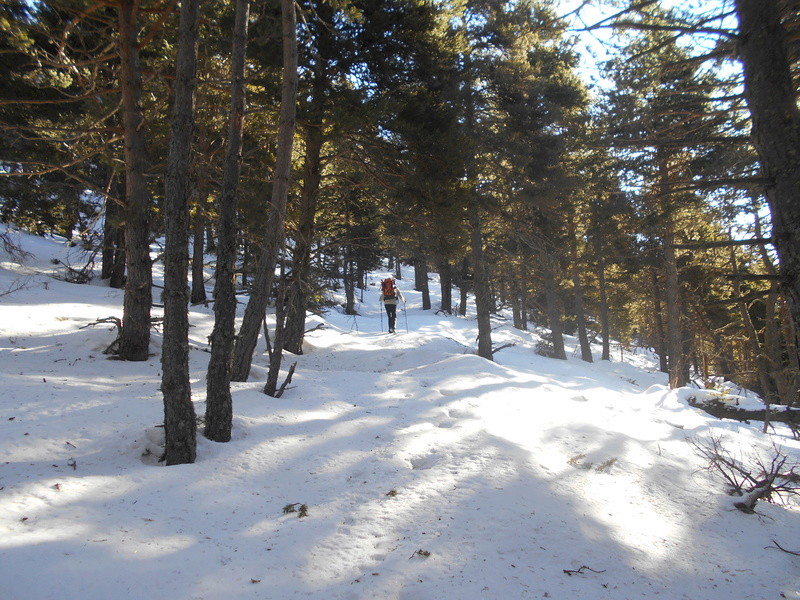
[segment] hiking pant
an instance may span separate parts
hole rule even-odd
[[[396,311],[397,305],[394,303],[384,303],[385,308],[388,319],[388,328],[389,332],[394,332],[395,328],[396,316]]]

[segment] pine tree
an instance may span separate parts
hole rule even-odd
[[[207,374],[207,394],[204,435],[213,441],[226,442],[231,439],[233,412],[230,388],[231,375],[230,370],[234,343],[236,310],[235,271],[237,252],[237,218],[238,190],[241,171],[243,136],[246,103],[245,66],[250,4],[249,0],[237,0],[231,52],[231,99],[229,113],[227,146],[222,186],[218,201],[218,237],[214,295],[214,328],[211,335],[211,352]]]
[[[196,85],[196,59],[200,13],[198,0],[184,0],[181,6],[170,142],[167,170],[165,181],[165,219],[166,239],[164,257],[164,326],[162,353],[162,392],[164,397],[165,461],[167,465],[194,463],[196,455],[196,425],[189,378],[188,261],[189,174],[194,127],[194,93]]]
[[[119,7],[119,51],[121,60],[120,79],[122,90],[125,174],[126,189],[125,200],[125,247],[127,272],[122,329],[120,333],[119,355],[123,360],[144,361],[149,357],[150,325],[150,314],[152,299],[149,214],[151,198],[146,179],[147,159],[141,102],[142,88],[138,39],[138,0],[121,0]]]
[[[740,42],[739,53],[743,66],[745,93],[752,120],[753,141],[758,153],[764,176],[770,181],[765,190],[772,216],[773,240],[780,259],[780,269],[789,299],[795,329],[794,352],[800,347],[800,283],[800,205],[796,193],[800,186],[800,161],[795,150],[800,142],[800,114],[787,51],[787,31],[781,20],[779,3],[774,0],[736,0],[735,5],[739,23]]]
[[[690,204],[699,208],[701,201],[699,197],[677,183],[701,176],[708,147],[705,140],[713,137],[721,122],[708,108],[709,98],[717,87],[717,80],[697,70],[669,33],[647,29],[636,37],[632,38],[625,50],[626,57],[609,64],[609,72],[618,86],[611,93],[611,118],[617,122],[609,126],[621,148],[620,153],[630,167],[629,173],[643,179],[642,203],[647,215],[644,223],[657,249],[666,310],[665,327],[671,386],[678,387],[685,385],[689,378],[689,356],[686,349],[689,336],[684,287],[680,273],[680,258],[674,247],[681,237],[680,209]],[[654,9],[641,15],[643,27],[668,17]]]
[[[283,68],[280,121],[270,206],[264,242],[252,291],[234,347],[233,362],[231,378],[236,381],[245,381],[249,373],[253,354],[270,294],[276,260],[285,238],[284,226],[291,171],[292,152],[296,119],[296,97],[298,77],[297,62],[296,22],[294,3],[290,0],[281,0],[283,51]]]

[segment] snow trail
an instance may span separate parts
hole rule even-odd
[[[7,287],[23,273],[28,287],[0,300],[0,540],[0,596],[5,600],[174,598],[179,599],[423,599],[660,598],[702,600],[800,598],[799,559],[767,547],[775,540],[792,549],[800,537],[798,512],[760,503],[758,516],[737,512],[720,484],[706,474],[686,438],[724,432],[732,447],[768,449],[773,439],[798,458],[800,445],[782,430],[766,437],[753,425],[717,421],[688,406],[677,392],[669,392],[646,354],[628,354],[624,362],[584,364],[572,354],[567,362],[535,355],[537,336],[495,319],[495,346],[510,344],[489,362],[475,356],[475,320],[421,311],[420,294],[398,283],[407,301],[408,333],[400,312],[396,337],[381,333],[377,283],[384,274],[374,273],[355,319],[335,310],[310,318],[306,352],[283,363],[299,362],[293,384],[280,400],[262,395],[267,359],[259,345],[250,382],[233,384],[234,436],[229,444],[212,443],[200,437],[197,464],[166,468],[157,463],[162,408],[158,334],[154,338],[152,359],[141,364],[110,361],[100,352],[115,336],[108,327],[80,327],[121,311],[121,293],[98,285],[75,286],[51,279],[51,257],[65,251],[60,244],[25,236],[22,241],[35,258],[22,267],[2,259],[0,285]],[[207,337],[212,327],[211,309],[191,307],[191,374],[197,415],[203,415]]]

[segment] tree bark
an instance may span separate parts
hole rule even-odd
[[[749,345],[755,361],[755,371],[761,389],[760,394],[767,404],[776,403],[776,394],[771,378],[770,362],[760,339],[759,334],[752,320],[747,304],[743,298],[744,292],[741,279],[733,281],[733,296],[739,299],[737,303],[744,332],[745,339]],[[730,263],[734,273],[738,272],[739,268],[734,249],[730,249]]]
[[[195,167],[197,184],[193,194],[194,198],[195,213],[192,225],[193,233],[192,237],[191,292],[190,301],[192,305],[208,303],[205,284],[204,264],[205,254],[206,208],[209,186],[207,169]],[[204,134],[198,144],[200,153],[204,155],[208,154],[208,143]]]
[[[440,308],[443,313],[448,314],[452,314],[452,266],[445,260],[440,260],[438,268],[440,281],[441,299],[441,304]]]
[[[165,187],[165,218],[166,238],[164,258],[164,312],[162,358],[162,390],[164,402],[164,421],[166,442],[165,459],[167,465],[194,463],[196,456],[196,419],[191,397],[191,387],[189,378],[188,309],[188,236],[190,188],[189,179],[192,141],[194,129],[194,94],[196,86],[196,60],[199,23],[199,0],[183,0],[181,7],[173,101],[173,111]]]
[[[222,186],[218,202],[218,226],[217,263],[215,275],[214,300],[215,323],[211,336],[211,352],[207,372],[207,394],[204,436],[213,441],[226,442],[231,440],[233,409],[230,388],[230,371],[235,332],[235,321],[237,301],[235,291],[235,267],[237,251],[237,224],[238,184],[241,172],[244,121],[246,108],[245,65],[249,17],[249,0],[237,0],[234,26],[232,35],[231,100],[228,122],[228,137]]]
[[[193,233],[192,238],[192,250],[191,269],[192,273],[191,282],[191,290],[190,301],[192,305],[206,304],[208,300],[205,287],[204,259],[205,239],[205,217],[199,205],[192,224]]]
[[[275,318],[276,322],[274,342],[270,356],[270,360],[266,383],[263,391],[267,396],[275,397],[278,386],[278,380],[282,363],[283,354],[286,316],[286,310],[287,306],[291,305],[291,298],[286,297],[297,290],[287,285],[285,274],[285,265],[281,264],[281,283],[279,287]]]
[[[458,314],[463,317],[466,316],[467,305],[468,301],[468,292],[470,287],[469,272],[469,259],[465,256],[462,261],[461,268],[459,286],[459,301]]]
[[[610,361],[610,323],[605,270],[605,259],[601,252],[600,244],[597,244],[597,250],[598,262],[597,266],[599,297],[599,303],[600,319],[602,342],[602,347],[601,360]]]
[[[656,269],[652,267],[651,272],[652,291],[654,306],[653,312],[656,341],[656,346],[655,350],[659,357],[659,368],[661,372],[669,373],[668,356],[668,343],[664,325],[662,305],[658,275]]]
[[[683,387],[688,383],[686,359],[683,352],[683,335],[680,304],[680,287],[676,256],[672,245],[674,241],[674,232],[670,217],[664,227],[663,239],[664,243],[665,297],[667,308],[667,317],[668,329],[667,333],[668,347],[669,380],[671,388]]]
[[[269,299],[279,246],[282,242],[291,172],[292,149],[296,119],[296,100],[298,81],[296,30],[296,18],[293,0],[282,0],[283,71],[280,118],[275,170],[270,207],[265,238],[257,269],[253,287],[234,348],[231,379],[235,381],[246,381],[248,376],[261,325]]]
[[[348,246],[345,250],[345,255],[342,261],[342,276],[345,293],[345,314],[350,315],[356,315],[355,304],[356,275],[355,274],[355,261],[352,257],[352,249]]]
[[[546,299],[548,320],[548,324],[551,331],[553,350],[553,358],[562,360],[566,360],[566,355],[563,338],[563,331],[561,319],[561,305],[555,280],[556,272],[555,259],[548,255],[544,255],[542,270]]]
[[[509,292],[509,300],[512,310],[512,322],[515,329],[524,330],[522,319],[522,305],[519,292],[519,287],[516,281],[512,280],[509,284],[510,287]]]
[[[731,419],[746,422],[753,420],[762,421],[769,419],[774,422],[780,422],[789,424],[792,428],[796,430],[800,429],[800,411],[792,410],[787,407],[781,409],[768,411],[764,410],[752,410],[744,409],[716,400],[698,401],[690,398],[688,402],[691,405],[700,408],[709,414],[718,418]]]
[[[141,107],[141,76],[139,63],[137,14],[139,6],[138,0],[121,0],[119,8],[119,45],[124,137],[124,155],[126,182],[125,231],[125,245],[127,274],[123,304],[123,325],[120,333],[119,356],[122,360],[143,361],[149,358],[150,318],[152,299],[151,263],[149,249],[149,214],[150,197],[145,176],[147,162],[143,123],[144,119]]]
[[[780,21],[779,3],[775,0],[736,0],[735,5],[739,23],[739,56],[743,65],[745,97],[751,114],[753,141],[759,157],[763,174],[769,182],[765,188],[772,219],[772,239],[779,257],[780,271],[787,294],[796,336],[800,328],[800,116],[787,53],[787,33]],[[796,349],[800,346],[796,337],[792,342]]]
[[[422,310],[430,310],[432,307],[430,295],[429,281],[428,264],[425,256],[423,255],[415,260],[415,289],[422,292]]]
[[[529,296],[528,273],[526,270],[524,265],[520,264],[518,269],[519,277],[517,284],[517,288],[519,292],[520,306],[521,330],[528,331],[528,318]]]
[[[480,213],[480,209],[477,204],[477,200],[473,200],[470,210],[471,256],[474,275],[474,288],[478,329],[478,355],[488,360],[493,360],[490,316],[492,311],[491,300],[491,293],[489,288],[488,273],[483,246],[483,238]]]
[[[321,181],[321,156],[323,144],[322,122],[318,122],[308,126],[305,138],[306,153],[304,171],[304,178],[300,202],[300,215],[293,253],[293,277],[289,284],[293,288],[288,295],[289,301],[284,332],[284,348],[295,354],[302,354],[307,309],[312,291],[311,280],[311,252],[313,241],[316,213]]]
[[[101,279],[108,280],[111,288],[122,289],[125,284],[125,246],[124,221],[121,200],[124,196],[124,188],[116,182],[116,178],[111,187],[113,198],[106,197],[105,202],[105,212],[103,230],[102,263]]]
[[[593,357],[587,331],[583,295],[583,288],[576,268],[573,273],[573,283],[574,305],[582,360],[589,363],[593,362]]]
[[[765,299],[765,313],[764,346],[770,371],[770,379],[775,385],[777,402],[785,404],[792,404],[797,393],[798,371],[784,364],[783,356],[784,348],[781,343],[780,336],[778,308],[780,302],[779,283],[774,281],[770,285],[770,290]],[[758,247],[765,270],[769,274],[777,274],[775,266],[765,243],[759,243]],[[762,238],[761,224],[758,212],[754,207],[753,211],[754,223],[754,233],[757,238]],[[789,357],[797,357],[797,348],[786,347],[786,351]],[[791,342],[791,336],[787,341]]]
[[[593,362],[593,358],[590,343],[588,337],[586,325],[586,318],[584,308],[584,298],[582,282],[581,283],[578,261],[578,252],[577,225],[574,219],[570,219],[571,254],[574,307],[582,360],[589,363]]]
[[[658,167],[658,174],[661,229],[660,233],[663,246],[663,252],[665,287],[665,298],[667,314],[667,326],[669,381],[671,388],[684,387],[688,382],[688,365],[683,345],[684,337],[682,315],[680,282],[675,247],[675,230],[673,202],[671,188],[670,155],[660,152],[657,157]]]

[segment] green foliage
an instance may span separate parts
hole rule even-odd
[[[680,17],[649,2],[630,9],[625,18],[642,29],[626,28],[621,52],[609,62],[607,74],[614,86],[600,98],[591,97],[579,76],[576,53],[548,2],[469,0],[300,0],[298,130],[287,219],[289,246],[298,240],[304,187],[317,185],[306,169],[316,144],[306,145],[310,131],[320,134],[316,221],[311,242],[315,301],[348,263],[364,270],[378,266],[386,254],[471,271],[468,211],[477,206],[496,305],[512,305],[541,321],[544,314],[542,261],[552,261],[567,329],[576,326],[574,273],[583,287],[589,328],[601,328],[601,312],[608,307],[611,335],[622,342],[658,344],[654,296],[663,283],[664,241],[724,240],[742,230],[741,216],[756,201],[733,184],[708,188],[699,181],[753,175],[756,162],[747,140],[742,98],[726,71],[700,65],[669,29]],[[54,231],[66,235],[89,224],[98,208],[91,199],[122,190],[116,7],[82,0],[33,3],[11,0],[0,4],[0,219],[42,233]],[[680,250],[676,253],[683,306],[682,323],[692,334],[686,348],[716,358],[727,352],[740,371],[752,371],[742,340],[746,330],[735,296],[744,293],[759,344],[778,339],[777,364],[788,369],[792,352],[781,299],[771,295],[770,281],[748,279],[735,289],[728,275],[733,260],[742,276],[767,276],[771,259],[757,249],[737,248],[732,258],[728,251]],[[247,73],[247,106],[238,220],[242,247],[256,248],[263,234],[275,159],[281,74],[279,2],[253,3]],[[222,0],[204,2],[196,107],[197,134],[192,177],[212,223],[227,133],[232,5]],[[167,141],[177,15],[166,5],[144,0],[139,12],[144,91],[142,104],[148,151],[154,235],[158,234]],[[606,298],[600,298],[600,278],[606,278]]]

